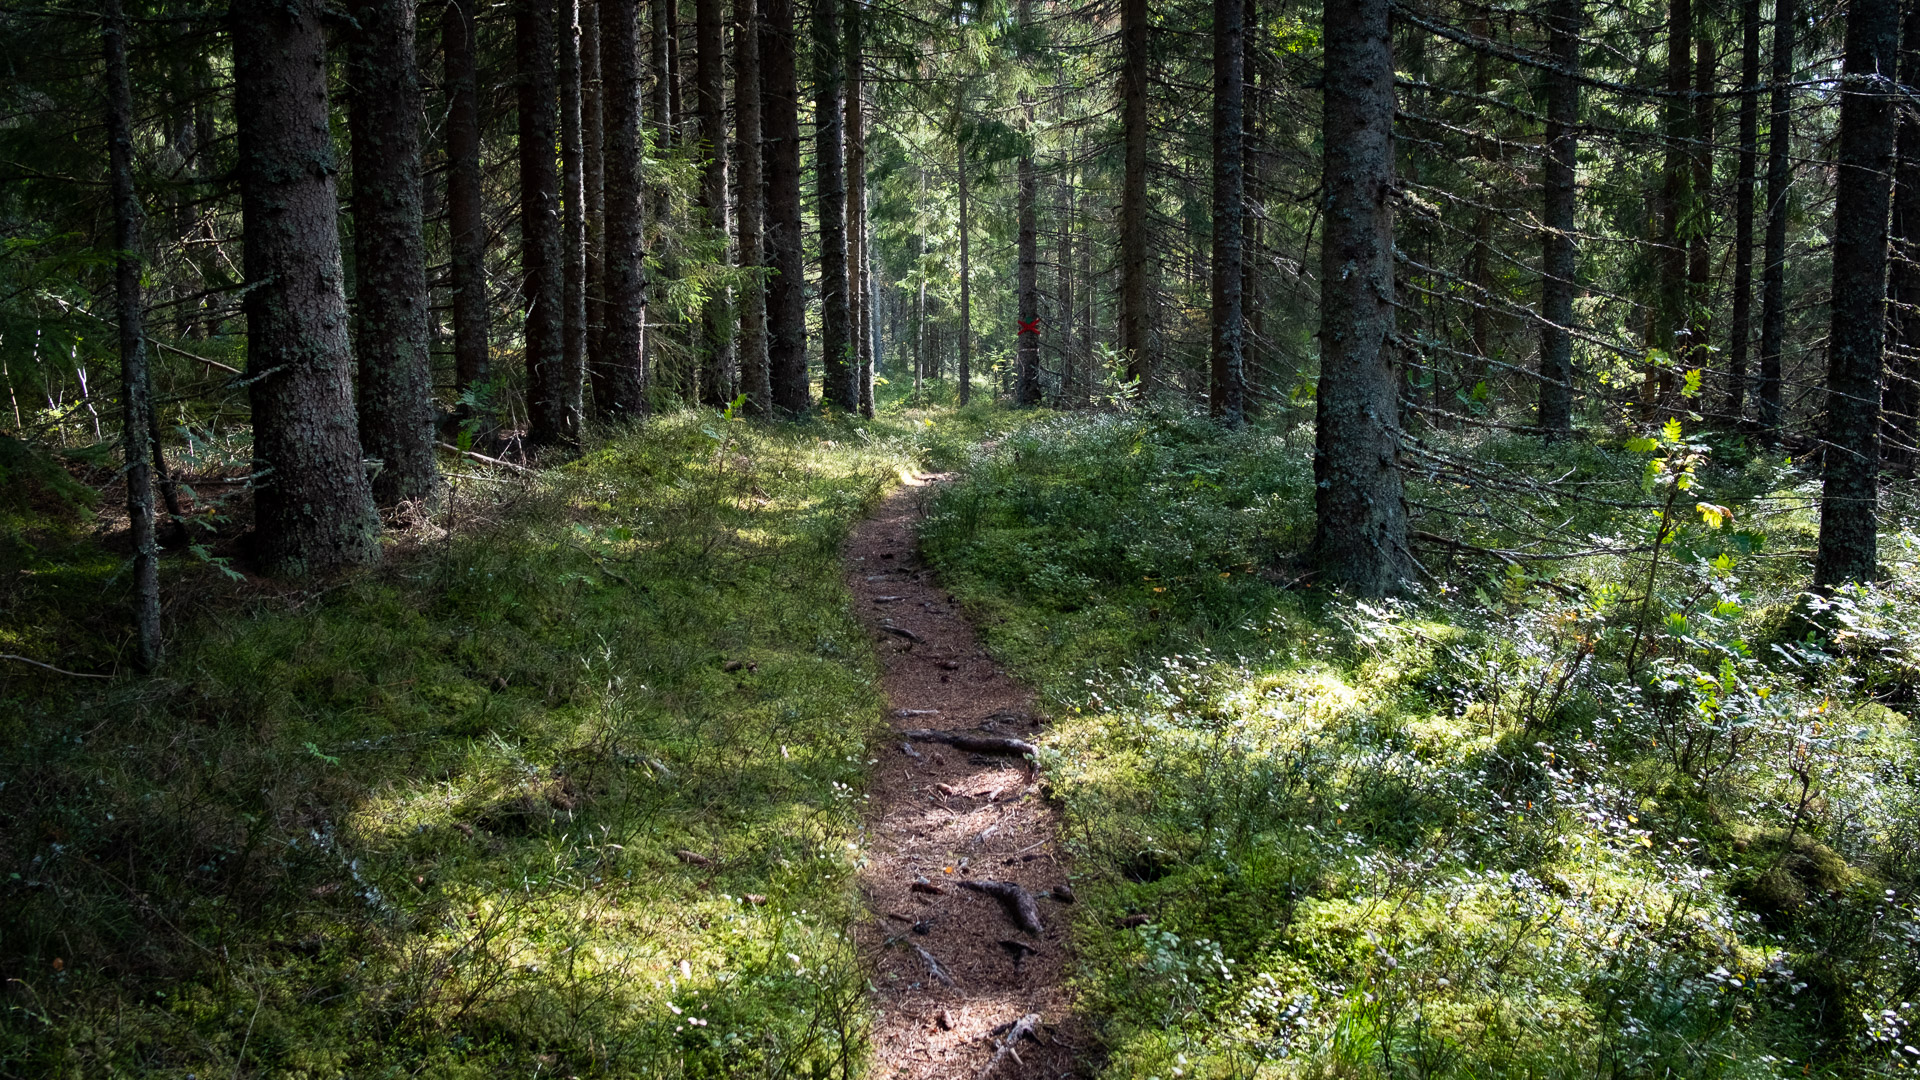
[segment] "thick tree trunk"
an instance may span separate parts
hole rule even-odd
[[[1689,143],[1693,136],[1692,113],[1686,100],[1692,76],[1692,0],[1670,0],[1666,64],[1668,97],[1663,106],[1662,133],[1665,141],[1660,212],[1658,293],[1653,304],[1651,348],[1665,355],[1646,370],[1640,405],[1641,422],[1657,421],[1660,411],[1670,407],[1674,368],[1684,361],[1681,333],[1688,327],[1691,306],[1688,280],[1687,219],[1694,200],[1692,160]]]
[[[728,139],[725,96],[725,23],[724,0],[696,0],[696,91],[704,157],[699,204],[706,213],[707,225],[716,231],[724,252],[728,230]],[[733,322],[730,299],[724,290],[716,290],[703,306],[700,357],[700,401],[711,406],[724,406],[734,397]]]
[[[592,371],[597,408],[609,419],[624,420],[643,418],[647,413],[645,231],[640,133],[642,81],[638,36],[638,0],[599,0],[605,157],[604,349]]]
[[[1885,83],[1885,74],[1896,70],[1900,27],[1898,0],[1853,0],[1847,19],[1834,217],[1832,315],[1829,339],[1821,522],[1813,583],[1822,588],[1877,578],[1878,439],[1889,199],[1896,126],[1895,94]]]
[[[359,373],[359,432],[364,453],[382,464],[371,481],[376,504],[385,507],[432,501],[438,485],[434,446],[429,345],[429,297],[426,273],[421,166],[422,95],[415,57],[415,0],[355,0],[350,9],[356,27],[349,35],[350,127],[357,311],[355,342]]]
[[[765,223],[766,262],[772,272],[767,288],[768,351],[771,392],[775,410],[797,416],[811,405],[806,358],[805,286],[800,191],[800,138],[796,57],[796,36],[793,0],[764,0],[760,42],[764,172],[766,180],[767,215]]]
[[[844,117],[843,112],[844,74],[838,0],[816,0],[813,16],[815,97],[815,170],[820,269],[823,400],[829,405],[849,412],[858,409],[857,364],[853,356],[848,289]]]
[[[850,321],[854,342],[857,408],[864,417],[873,416],[873,332],[868,259],[864,101],[864,14],[858,0],[846,0],[844,61],[847,78],[845,108],[847,207],[847,229],[849,256]]]
[[[1040,404],[1040,319],[1038,277],[1037,178],[1031,150],[1031,133],[1034,117],[1031,96],[1023,93],[1023,126],[1029,134],[1027,148],[1017,160],[1017,243],[1016,294],[1017,312],[1014,403],[1022,407]],[[1021,0],[1020,19],[1023,25],[1028,21],[1028,2]]]
[[[1759,81],[1761,0],[1742,0],[1742,41],[1741,94],[1738,113],[1739,143],[1736,172],[1734,277],[1729,337],[1727,382],[1721,411],[1725,422],[1737,429],[1744,421],[1748,361],[1752,335],[1752,277],[1754,246],[1754,211],[1758,148],[1758,85]]]
[[[1902,109],[1897,143],[1891,236],[1893,247],[1889,279],[1890,300],[1888,330],[1886,383],[1882,396],[1883,421],[1883,459],[1888,469],[1903,477],[1912,477],[1916,459],[1916,412],[1920,410],[1920,365],[1915,362],[1920,350],[1920,120],[1908,109]],[[1909,10],[1903,27],[1899,80],[1904,87],[1920,86],[1920,5]]]
[[[1789,200],[1793,169],[1790,153],[1792,93],[1789,85],[1794,71],[1796,0],[1776,0],[1769,111],[1769,138],[1767,192],[1767,226],[1762,274],[1762,320],[1757,393],[1759,400],[1759,427],[1762,441],[1768,445],[1777,444],[1782,411],[1781,368],[1786,321],[1785,270]]]
[[[1717,41],[1708,25],[1697,35],[1691,157],[1691,198],[1685,227],[1688,247],[1688,343],[1682,368],[1705,370],[1711,364],[1711,264],[1713,147],[1716,135],[1715,98],[1717,63]]]
[[[447,142],[447,194],[451,256],[450,275],[456,391],[464,393],[488,381],[491,375],[485,258],[487,239],[480,155],[480,123],[475,26],[472,0],[450,0],[444,10],[442,27],[446,89],[448,97]]]
[[[1121,0],[1121,26],[1123,62],[1121,86],[1124,151],[1119,229],[1120,243],[1119,349],[1126,361],[1126,377],[1144,390],[1149,376],[1148,336],[1147,147],[1149,133],[1147,112],[1149,31],[1146,0]]]
[[[560,190],[555,154],[558,133],[555,20],[552,0],[518,0],[515,22],[520,204],[522,299],[525,310],[524,335],[529,442],[539,447],[565,442],[567,414],[562,386],[564,283],[559,214]]]
[[[162,660],[157,540],[150,455],[158,449],[152,438],[152,396],[147,361],[141,281],[141,210],[134,186],[132,144],[132,101],[126,42],[126,21],[121,0],[103,0],[103,42],[107,84],[107,122],[116,250],[115,281],[121,363],[121,389],[123,408],[123,447],[133,559],[136,659],[141,671],[153,671]]]
[[[1315,561],[1328,581],[1370,596],[1394,591],[1412,575],[1396,426],[1400,378],[1390,341],[1394,324],[1393,227],[1390,198],[1393,169],[1392,127],[1395,103],[1388,0],[1353,0],[1325,6],[1324,28],[1327,80],[1324,92],[1324,140],[1321,357],[1315,454],[1316,504]]]
[[[1555,68],[1546,75],[1548,101],[1544,172],[1542,313],[1545,324],[1542,331],[1538,423],[1546,440],[1553,441],[1571,434],[1572,390],[1572,338],[1573,306],[1578,268],[1575,236],[1577,127],[1579,114],[1580,29],[1583,21],[1582,0],[1553,0],[1548,10],[1549,48]]]
[[[580,6],[597,0],[559,0],[561,181],[562,199],[562,352],[553,383],[559,442],[576,445],[580,441],[584,408],[583,397],[588,347],[587,295],[588,287],[588,231]]]
[[[255,491],[255,544],[260,563],[271,573],[299,577],[377,560],[379,528],[357,434],[335,184],[336,167],[328,123],[326,48],[319,7],[290,8],[277,0],[234,0],[230,8],[245,268],[248,286],[243,303],[248,323],[248,377],[254,435],[254,472],[265,475]]]
[[[735,115],[738,134],[737,193],[738,262],[750,275],[740,291],[740,320],[737,350],[742,392],[747,395],[747,410],[758,417],[772,414],[773,404],[768,367],[766,327],[766,279],[758,272],[765,264],[763,241],[765,198],[762,167],[762,140],[760,27],[755,0],[734,0],[736,26],[735,43]]]
[[[1243,313],[1245,162],[1244,118],[1245,16],[1246,0],[1214,0],[1214,25],[1212,138],[1214,163],[1212,222],[1211,345],[1209,415],[1230,427],[1241,427],[1245,420],[1245,342]]]
[[[605,267],[604,134],[603,116],[605,104],[602,83],[599,0],[578,0],[581,32],[582,140],[584,159],[583,186],[586,228],[585,288],[586,344],[584,368],[589,371],[599,364],[604,352]]]

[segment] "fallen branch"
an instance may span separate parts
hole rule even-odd
[[[74,672],[22,656],[11,654],[0,654],[0,660],[12,660],[43,668],[61,674],[74,677],[105,679],[111,679],[109,675]]]
[[[983,736],[957,732],[922,729],[913,729],[901,732],[907,739],[942,743],[960,750],[979,753],[997,753],[1036,756],[1038,751],[1034,744],[1021,739],[993,736]]]
[[[1039,1013],[1029,1013],[1004,1028],[1006,1032],[993,1057],[979,1075],[979,1080],[983,1080],[995,1070],[1006,1056],[1011,1055],[1017,1063],[1024,1064],[1014,1047],[1020,1039],[1026,1038],[1038,1041],[1036,1030],[1041,1018]]]
[[[943,984],[951,988],[956,985],[954,980],[932,955],[923,948],[917,944],[909,943],[933,977]]]
[[[1043,934],[1043,926],[1040,919],[1037,904],[1032,894],[1020,886],[1011,882],[988,880],[962,880],[958,883],[963,888],[993,896],[1000,900],[1017,925],[1026,932],[1037,935]]]
[[[895,635],[917,644],[922,644],[926,641],[922,636],[911,630],[905,628],[894,626],[889,623],[879,627],[884,631]]]
[[[442,449],[480,462],[510,469],[528,475],[537,475],[538,470],[533,469],[497,458],[484,455],[472,450],[462,450],[458,447],[444,442],[436,442],[437,446]]]

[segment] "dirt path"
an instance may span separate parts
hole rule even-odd
[[[1021,739],[1039,730],[1030,692],[1000,671],[981,647],[973,629],[917,557],[913,531],[934,476],[910,480],[855,529],[843,551],[859,615],[876,636],[894,736],[881,748],[869,793],[869,862],[858,878],[868,911],[855,933],[877,982],[876,1077],[932,1078],[1049,1078],[1087,1075],[1088,1038],[1073,1018],[1063,981],[1070,897],[1058,842],[1059,816],[1039,795],[1039,777],[1018,754],[978,753],[905,733],[927,729],[991,739]],[[1022,929],[1016,906],[962,883],[1009,882],[1030,894],[1041,930]],[[1000,1054],[1012,1029],[1037,1013],[1034,1033]]]

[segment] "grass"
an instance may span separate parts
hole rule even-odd
[[[658,419],[532,481],[469,475],[453,507],[454,533],[417,527],[378,570],[303,589],[233,581],[194,558],[169,559],[162,585],[173,602],[169,665],[157,679],[65,680],[21,667],[0,674],[0,961],[6,1010],[0,1029],[0,1076],[853,1076],[864,1063],[865,981],[847,942],[868,739],[883,721],[870,646],[848,610],[837,551],[846,530],[906,469],[952,458],[986,421],[980,411],[940,422],[895,407],[878,422],[836,421],[767,428],[690,412]],[[82,668],[112,665],[125,579],[74,500],[9,510],[9,543],[36,574],[9,594],[7,650]]]
[[[1920,995],[1919,759],[1903,713],[1913,699],[1920,572],[1910,536],[1889,532],[1889,583],[1840,598],[1813,639],[1796,611],[1811,521],[1803,473],[1710,446],[1651,563],[1660,470],[1689,452],[1586,444],[1543,449],[1515,438],[1473,447],[1506,477],[1572,481],[1516,495],[1436,468],[1409,487],[1423,528],[1492,549],[1523,550],[1548,529],[1616,552],[1535,564],[1429,546],[1419,595],[1372,604],[1299,587],[1297,557],[1311,528],[1310,433],[1274,427],[1229,435],[1184,414],[1039,417],[979,454],[930,515],[922,541],[998,656],[1044,690],[1056,719],[1044,747],[1085,899],[1075,928],[1082,1004],[1103,1023],[1111,1077],[1283,1077],[1896,1076],[1920,1065],[1913,1000]],[[1695,500],[1733,511],[1715,529]]]

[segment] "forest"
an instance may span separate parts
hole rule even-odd
[[[1380,1080],[1894,1077],[1920,1062],[1920,397],[1920,0],[840,0],[0,0],[0,939],[0,1077],[829,1077]]]

